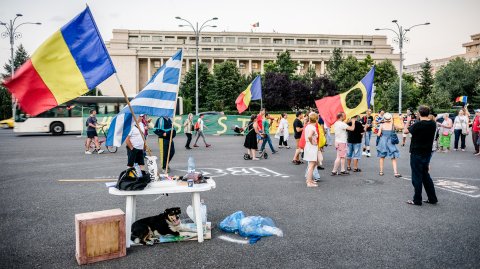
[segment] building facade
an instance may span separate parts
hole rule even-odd
[[[304,34],[267,33],[247,32],[206,32],[201,34],[199,42],[199,61],[207,64],[210,71],[213,71],[214,64],[226,61],[231,61],[235,63],[242,74],[249,74],[253,72],[264,73],[264,63],[275,61],[278,53],[289,51],[293,60],[298,62],[297,73],[302,74],[310,67],[314,69],[318,75],[325,74],[327,64],[332,55],[334,48],[342,48],[344,55],[352,55],[361,60],[370,55],[374,61],[379,62],[389,58],[397,67],[399,59],[399,54],[393,54],[393,49],[387,42],[387,37],[380,35],[338,35]],[[195,65],[195,36],[193,32],[175,31],[159,31],[125,30],[113,30],[113,38],[106,44],[119,76],[129,95],[134,95],[140,91],[151,76],[161,66],[180,48],[184,48],[183,74]],[[110,78],[99,86],[104,95],[119,95],[119,87],[116,79]]]
[[[434,74],[442,67],[446,65],[450,61],[458,57],[464,58],[469,61],[473,61],[479,59],[480,59],[480,33],[471,36],[471,41],[467,43],[461,44],[465,49],[465,53],[451,56],[449,57],[437,59],[429,59],[432,67],[431,71]],[[418,82],[420,76],[424,62],[421,63],[418,63],[410,65],[404,66],[404,70],[405,73],[413,75]]]

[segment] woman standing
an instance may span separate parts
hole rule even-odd
[[[253,160],[259,160],[256,156],[256,150],[258,149],[257,136],[259,133],[258,124],[256,120],[256,115],[252,114],[250,121],[247,128],[248,132],[245,138],[244,147],[248,149],[248,153],[252,159]]]
[[[380,170],[379,175],[382,176],[384,175],[384,161],[386,157],[391,158],[394,172],[394,177],[398,178],[402,176],[398,173],[397,166],[397,158],[399,158],[399,151],[396,145],[392,143],[392,135],[395,134],[395,128],[401,129],[403,126],[395,126],[393,122],[392,115],[389,113],[385,113],[383,118],[384,122],[379,126],[378,134],[377,134],[380,138],[377,147],[377,155],[380,159]],[[398,137],[397,140],[398,143]]]
[[[308,126],[304,129],[305,135],[305,140],[304,155],[303,159],[308,162],[308,166],[307,177],[306,181],[307,187],[318,187],[317,183],[315,183],[313,179],[313,175],[314,169],[316,169],[318,157],[318,136],[317,127],[318,115],[313,112],[308,115]]]
[[[193,114],[189,112],[188,116],[183,125],[184,127],[184,131],[187,137],[187,141],[185,147],[188,150],[192,149],[190,146],[191,140],[192,140],[193,122]]]
[[[458,146],[459,138],[461,138],[461,150],[464,151],[466,146],[465,143],[465,139],[469,132],[469,127],[468,118],[465,114],[464,110],[462,109],[458,112],[458,116],[456,116],[453,124],[454,130],[455,139],[454,142],[454,150],[456,151],[458,150]]]
[[[279,141],[279,148],[283,148],[284,147],[288,149],[290,148],[288,145],[289,131],[289,127],[287,117],[288,117],[287,113],[283,113],[278,127],[276,136],[278,136],[280,140]]]
[[[451,143],[452,128],[453,126],[452,120],[449,118],[449,114],[445,113],[444,115],[443,113],[443,122],[440,124],[436,124],[440,126],[439,131],[439,137],[440,135],[439,142],[439,151],[441,151],[445,153],[449,152]]]

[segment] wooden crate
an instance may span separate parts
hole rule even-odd
[[[76,245],[76,258],[79,265],[86,264],[126,256],[125,213],[120,209],[109,210],[84,213],[75,215]]]

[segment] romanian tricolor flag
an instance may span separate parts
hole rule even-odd
[[[345,113],[347,118],[354,117],[352,116],[358,115],[366,111],[369,107],[372,95],[372,89],[374,78],[375,67],[373,67],[367,74],[364,78],[348,91],[341,94],[335,96],[327,97],[315,101],[317,107],[320,115],[324,121],[328,123],[331,126],[336,120],[336,115],[341,112]],[[346,103],[346,99],[349,93],[357,89],[360,89],[362,93],[362,97],[361,101],[357,107],[353,108],[347,107]]]
[[[85,10],[51,36],[35,51],[30,60],[26,62],[17,70],[13,79],[7,80],[4,84],[8,89],[18,100],[20,107],[27,113],[34,116],[84,94],[115,73],[115,69],[88,6]]]
[[[455,101],[456,102],[460,102],[467,103],[467,96],[460,96],[456,98]]]
[[[257,100],[262,99],[261,80],[261,76],[259,75],[253,80],[251,84],[248,85],[247,89],[242,92],[237,98],[235,102],[236,104],[237,110],[238,110],[240,114],[245,111],[248,107],[251,100]]]
[[[257,22],[253,24],[252,25],[253,28],[259,27],[259,22]]]

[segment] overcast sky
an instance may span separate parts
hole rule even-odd
[[[16,22],[42,22],[42,26],[32,25],[24,25],[18,30],[23,34],[22,38],[16,40],[16,44],[23,43],[30,55],[48,37],[84,9],[86,2],[90,7],[104,40],[110,40],[113,29],[168,30],[179,30],[175,16],[180,16],[192,21],[203,21],[212,17],[218,17],[216,31],[250,31],[252,23],[261,22],[257,32],[309,33],[322,34],[383,34],[389,36],[389,43],[398,51],[398,47],[392,40],[394,34],[390,32],[376,32],[375,28],[389,27],[394,29],[393,18],[405,27],[429,21],[432,25],[415,28],[408,35],[410,41],[404,46],[406,65],[421,62],[427,57],[433,59],[446,57],[465,52],[461,44],[470,41],[470,35],[480,32],[480,0],[363,0],[332,0],[328,1],[316,0],[296,0],[292,1],[278,0],[242,0],[238,1],[218,0],[159,0],[155,1],[139,0],[92,0],[88,1],[80,0],[47,0],[37,1],[15,0],[1,0],[0,9],[0,21],[6,22],[18,13],[25,15]],[[0,39],[0,64],[3,65],[9,57],[9,38]]]

